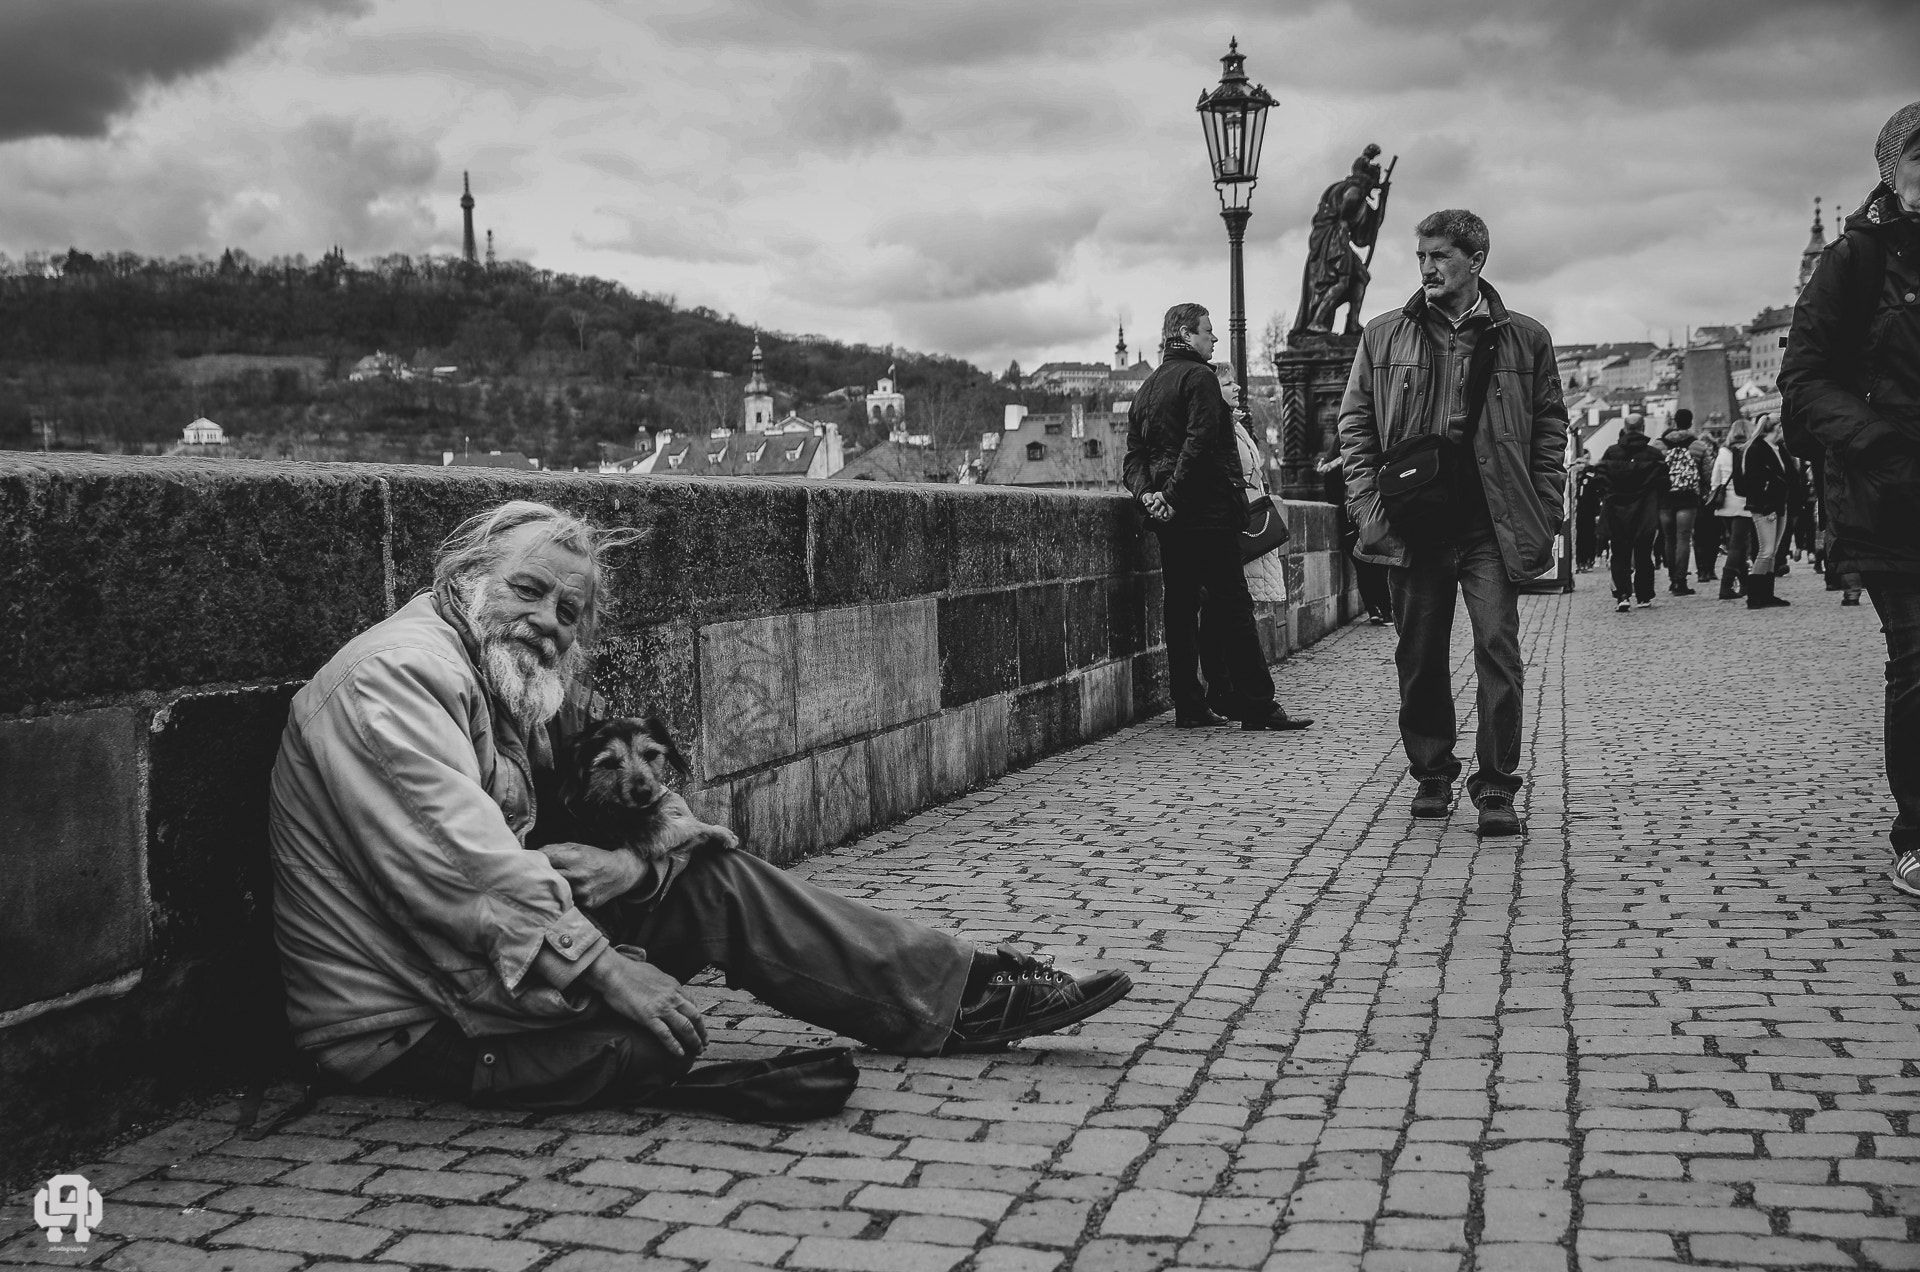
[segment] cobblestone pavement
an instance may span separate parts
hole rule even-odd
[[[384,1099],[329,1098],[315,1114],[257,1143],[232,1135],[233,1105],[216,1103],[79,1168],[106,1194],[101,1234],[84,1260],[26,1233],[4,1259],[159,1270],[418,1266],[563,1272],[691,1267],[1006,1272],[1245,1268],[1406,1272],[1920,1266],[1920,906],[1887,884],[1878,753],[1879,637],[1871,608],[1842,609],[1803,568],[1780,586],[1794,608],[1760,613],[1701,594],[1619,617],[1593,576],[1571,597],[1527,598],[1521,614],[1529,677],[1524,840],[1477,844],[1468,807],[1444,823],[1414,822],[1395,732],[1390,630],[1350,628],[1284,668],[1283,701],[1320,717],[1307,734],[1177,733],[1166,716],[1034,767],[801,868],[823,883],[989,940],[1019,936],[1074,960],[1130,966],[1136,993],[1071,1036],[1039,1040],[1000,1056],[909,1061],[863,1053],[861,1089],[839,1119],[787,1129],[644,1112],[535,1117]],[[720,1021],[718,1056],[814,1040],[810,1032],[712,984],[698,991]]]

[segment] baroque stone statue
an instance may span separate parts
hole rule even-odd
[[[1354,161],[1349,175],[1329,186],[1322,195],[1313,217],[1300,306],[1289,337],[1331,334],[1334,314],[1343,303],[1348,306],[1344,333],[1355,336],[1361,330],[1360,309],[1370,278],[1369,266],[1356,249],[1372,247],[1379,231],[1390,183],[1391,169],[1384,180],[1381,167],[1376,160],[1382,149],[1370,143]],[[1380,196],[1376,202],[1371,197],[1377,189]]]

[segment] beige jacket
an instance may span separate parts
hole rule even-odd
[[[511,727],[499,728],[460,633],[442,619],[432,596],[422,595],[348,643],[294,698],[271,781],[269,831],[275,878],[275,922],[295,1042],[328,1058],[345,1040],[446,1016],[471,1037],[555,1026],[585,1017],[597,1009],[597,998],[566,987],[607,945],[605,936],[572,904],[569,886],[540,853],[522,846],[536,814],[528,753]]]

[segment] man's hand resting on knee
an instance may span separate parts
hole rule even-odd
[[[577,843],[554,843],[539,849],[569,884],[575,905],[583,909],[594,909],[613,901],[637,886],[648,868],[633,852],[612,851]]]
[[[701,1012],[683,994],[680,982],[648,963],[622,954],[616,949],[607,949],[580,976],[580,981],[599,993],[615,1013],[649,1030],[671,1054],[692,1059],[703,1051],[708,1041]]]

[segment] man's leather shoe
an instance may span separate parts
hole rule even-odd
[[[1415,818],[1441,818],[1446,817],[1453,799],[1451,781],[1440,778],[1428,778],[1420,781],[1418,790],[1412,802],[1411,813]]]
[[[1518,835],[1523,827],[1513,807],[1512,796],[1506,792],[1488,790],[1479,795],[1478,834],[1485,837],[1498,837]]]
[[[1197,712],[1191,713],[1176,712],[1175,728],[1204,728],[1224,726],[1230,721],[1204,708]]]
[[[1003,944],[995,953],[1000,965],[976,997],[962,1004],[942,1053],[948,1055],[997,1050],[1020,1038],[1054,1032],[1091,1016],[1127,996],[1133,985],[1125,971],[1071,971],[1054,968],[1051,956],[1037,956]]]
[[[1242,727],[1243,731],[1258,731],[1265,730],[1278,731],[1308,728],[1313,722],[1312,718],[1290,716],[1277,704],[1265,711],[1242,718]]]

